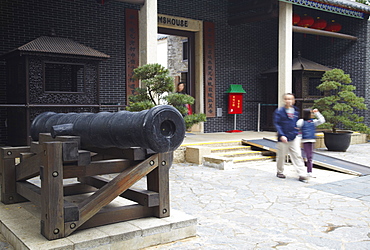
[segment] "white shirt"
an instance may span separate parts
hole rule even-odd
[[[315,112],[314,114],[317,119],[313,119],[313,122],[315,126],[316,127],[324,123],[325,123],[325,119],[320,112]],[[296,124],[298,128],[302,128],[304,124],[304,119],[299,119]],[[308,142],[314,142],[317,140],[313,139],[302,139],[302,141],[303,143]],[[302,135],[300,132],[298,136],[302,137]]]

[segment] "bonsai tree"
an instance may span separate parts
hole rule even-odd
[[[174,85],[173,78],[169,76],[169,70],[158,64],[147,64],[134,69],[134,78],[141,80],[142,86],[143,87],[135,89],[135,95],[129,96],[129,104],[125,109],[129,111],[139,111],[152,108],[157,105],[164,104],[168,104],[174,106],[183,115],[185,123],[187,129],[191,128],[194,124],[201,122],[206,121],[206,114],[195,114],[187,115],[188,111],[184,104],[193,104],[195,99],[191,96],[183,94],[173,93],[174,89]]]
[[[192,114],[188,115],[188,110],[186,106],[183,104],[194,104],[194,99],[192,96],[183,94],[176,93],[172,93],[168,95],[163,98],[168,102],[168,104],[173,106],[180,111],[184,118],[185,124],[187,130],[191,128],[194,124],[196,124],[200,122],[206,121],[206,115],[202,113],[200,114]]]
[[[364,103],[364,98],[356,96],[354,92],[356,88],[355,86],[350,84],[352,81],[349,74],[345,74],[343,70],[339,69],[334,69],[325,72],[321,80],[322,83],[316,88],[323,92],[324,92],[324,97],[314,101],[314,108],[318,108],[327,121],[318,127],[329,129],[334,133],[336,133],[338,128],[348,129],[365,133],[370,133],[370,128],[363,123],[364,117],[358,115],[354,113],[355,109],[360,110],[368,109]]]

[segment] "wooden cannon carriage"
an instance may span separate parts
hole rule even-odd
[[[170,151],[157,153],[152,150],[141,147],[131,147],[125,148],[115,147],[103,148],[95,147],[81,148],[83,138],[79,136],[71,136],[65,135],[52,137],[50,133],[39,133],[37,141],[33,141],[30,146],[20,147],[0,147],[1,195],[1,201],[5,204],[17,203],[29,200],[41,209],[41,233],[49,240],[66,237],[76,230],[86,228],[151,216],[166,217],[170,216],[169,191],[169,171],[173,158],[173,150],[179,146],[183,139],[185,131],[181,114],[179,114],[180,124],[176,117],[169,119],[177,125],[177,139],[172,139],[174,134],[166,131],[162,134],[171,144]],[[119,206],[113,206],[111,202],[119,196],[130,201],[134,204]],[[145,176],[147,188],[142,190],[132,188],[133,185]],[[81,202],[72,202],[67,199],[72,195],[86,195]],[[40,186],[31,180],[40,175]],[[71,178],[77,181],[67,184],[63,180]],[[166,117],[160,116],[161,122],[169,122]],[[102,175],[115,174],[111,179]]]

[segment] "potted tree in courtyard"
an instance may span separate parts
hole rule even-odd
[[[367,109],[364,98],[356,96],[354,92],[356,88],[355,86],[350,84],[352,81],[349,74],[345,74],[343,70],[339,69],[335,69],[325,72],[321,80],[321,84],[316,88],[324,93],[324,96],[314,102],[314,108],[318,109],[326,119],[326,123],[322,124],[317,128],[331,129],[328,131],[323,131],[324,135],[324,142],[329,151],[346,151],[350,144],[352,131],[356,131],[366,133],[370,133],[370,128],[363,123],[364,118],[355,113],[355,110],[363,110]],[[348,130],[340,130],[339,128],[344,129]]]
[[[158,64],[147,64],[134,69],[134,78],[141,80],[142,86],[143,87],[135,89],[135,94],[129,97],[129,105],[125,108],[129,111],[139,111],[151,108],[157,105],[164,104],[168,104],[174,106],[184,117],[186,129],[190,129],[193,125],[206,120],[206,114],[187,114],[188,110],[184,104],[194,104],[194,99],[192,96],[183,94],[173,93],[174,89],[174,85],[173,78],[169,74],[169,70]]]

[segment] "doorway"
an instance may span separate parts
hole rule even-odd
[[[168,43],[167,50],[167,65],[163,65],[170,70],[170,74],[174,77],[175,81],[175,88],[179,82],[185,82],[185,93],[195,98],[196,98],[195,77],[195,33],[190,31],[178,30],[166,28],[158,27],[158,36],[166,38]]]

